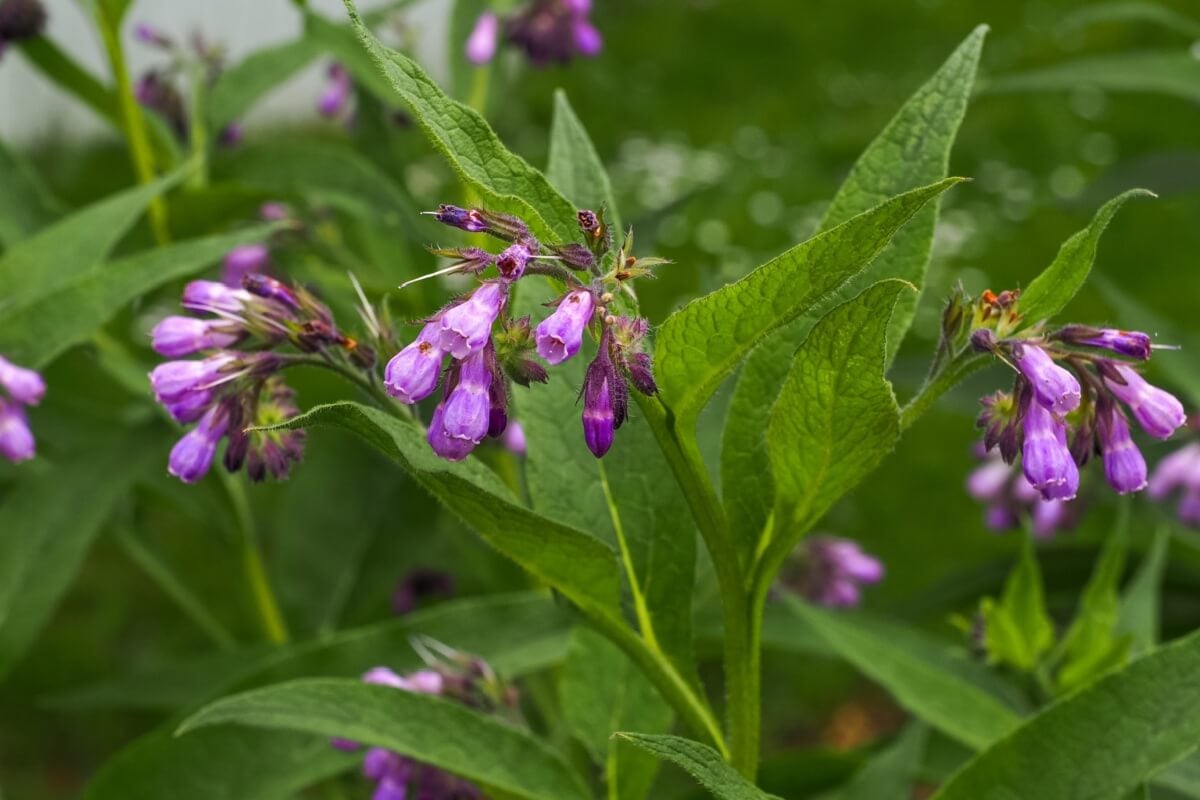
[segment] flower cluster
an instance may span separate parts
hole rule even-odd
[[[1132,438],[1126,409],[1148,435],[1166,440],[1186,421],[1182,404],[1173,395],[1148,383],[1133,365],[1151,358],[1151,338],[1144,333],[1070,325],[1049,332],[1040,324],[1023,328],[1017,292],[985,293],[975,301],[956,296],[947,309],[945,329],[958,328],[976,352],[992,354],[1012,367],[1016,375],[1013,390],[986,396],[978,423],[985,431],[984,442],[988,450],[997,448],[1005,463],[1012,464],[1019,454],[1025,479],[1046,500],[1072,500],[1079,490],[1081,468],[1094,453],[1101,456],[1107,481],[1120,494],[1140,491],[1147,486],[1147,463]]]
[[[362,676],[364,682],[416,693],[437,696],[458,702],[485,713],[515,714],[517,699],[515,692],[504,686],[486,662],[426,639],[414,643],[432,665],[407,675],[400,675],[385,667],[375,667]],[[384,748],[372,747],[365,752],[362,769],[364,776],[375,784],[374,800],[404,800],[410,796],[424,800],[483,800],[483,793],[471,783],[441,770]],[[359,749],[359,743],[335,738],[331,743],[336,748],[350,752]],[[436,649],[442,657],[432,654],[430,649]]]
[[[497,275],[481,280],[475,289],[427,319],[416,339],[392,358],[384,372],[387,391],[403,403],[414,404],[432,395],[441,382],[444,389],[429,426],[428,439],[435,452],[449,461],[464,459],[485,437],[502,437],[508,426],[509,380],[525,385],[548,380],[547,371],[532,358],[534,350],[549,365],[558,365],[577,355],[589,330],[598,342],[597,354],[587,369],[581,394],[584,405],[582,417],[586,444],[596,457],[602,457],[612,445],[614,434],[628,416],[628,384],[648,395],[657,392],[650,357],[641,347],[649,326],[643,319],[609,313],[618,292],[632,293],[629,282],[644,275],[662,259],[637,259],[627,255],[633,245],[630,237],[611,262],[606,258],[612,245],[602,216],[587,210],[578,213],[584,242],[542,246],[519,218],[443,204],[434,215],[441,222],[468,232],[489,234],[509,244],[498,255],[477,247],[434,251],[457,259],[453,265],[434,274],[461,273],[479,276],[493,266]],[[513,320],[507,310],[510,287],[525,275],[551,275],[565,282],[568,290],[555,302],[555,310],[534,328],[528,317]],[[443,381],[443,364],[448,356],[451,363]],[[603,263],[615,265],[605,273]],[[512,444],[523,449],[523,439]]]
[[[45,25],[46,17],[45,9],[39,0],[0,0],[0,57],[10,43],[26,40],[40,35]]]
[[[141,105],[156,112],[166,121],[179,139],[185,141],[189,138],[189,120],[187,104],[177,86],[186,70],[198,71],[207,85],[211,86],[224,70],[224,54],[220,48],[209,43],[198,35],[192,37],[190,49],[180,45],[160,30],[145,23],[135,25],[135,36],[141,42],[170,54],[171,62],[165,67],[148,70],[137,80],[134,90],[135,97]],[[234,121],[218,132],[218,144],[232,148],[241,142],[244,132],[240,122]]]
[[[786,566],[780,581],[782,586],[815,604],[830,608],[844,608],[855,607],[861,602],[861,586],[878,583],[884,577],[885,569],[882,562],[866,553],[853,540],[815,534],[803,540]]]
[[[0,355],[0,456],[15,463],[31,459],[35,454],[35,441],[25,413],[25,407],[38,404],[45,393],[45,383],[41,376],[33,370],[17,366]]]
[[[1147,493],[1155,501],[1164,501],[1179,489],[1180,497],[1177,508],[1178,519],[1184,524],[1194,528],[1200,528],[1200,441],[1193,440],[1160,461],[1149,479]],[[1193,417],[1190,427],[1194,433],[1200,430],[1200,417]]]
[[[967,492],[972,498],[985,505],[984,522],[992,531],[1003,532],[1019,527],[1023,516],[1028,515],[1032,532],[1036,537],[1047,538],[1071,528],[1076,521],[1075,507],[1078,501],[1046,500],[1029,482],[1022,473],[1005,462],[997,452],[987,452],[981,447],[979,455],[983,462],[968,477],[966,482]]]
[[[276,425],[297,415],[293,392],[277,373],[296,358],[274,350],[287,342],[303,353],[318,353],[326,359],[341,358],[363,369],[375,361],[370,350],[338,331],[328,308],[303,289],[290,287],[262,274],[250,273],[243,278],[243,288],[235,289],[218,282],[199,280],[186,285],[181,302],[185,309],[204,316],[169,316],[158,323],[151,333],[155,351],[172,359],[201,354],[202,359],[165,361],[149,375],[157,399],[179,423],[197,423],[172,449],[168,471],[188,484],[200,480],[210,469],[220,440],[228,438],[223,464],[232,472],[245,465],[252,480],[262,480],[268,473],[277,479],[286,478],[292,462],[301,460],[305,433],[299,430],[245,430]]]
[[[487,63],[494,58],[502,38],[508,43],[523,50],[530,62],[538,66],[554,63],[566,64],[575,56],[592,57],[602,50],[602,37],[589,18],[592,4],[591,0],[533,0],[503,19],[492,11],[485,11],[478,19],[465,45],[467,59],[478,66]]]

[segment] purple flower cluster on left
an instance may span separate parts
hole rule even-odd
[[[0,355],[0,456],[15,463],[31,459],[35,454],[35,441],[25,411],[26,406],[36,405],[41,401],[46,389],[43,377],[33,370],[18,366]]]

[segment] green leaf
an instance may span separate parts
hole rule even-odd
[[[128,303],[160,285],[195,273],[217,262],[231,249],[240,244],[262,240],[271,232],[272,226],[261,225],[239,232],[178,243],[129,256],[79,275],[30,302],[20,302],[0,309],[0,350],[18,362],[37,368],[43,367],[69,347],[84,341]]]
[[[212,800],[275,800],[293,795],[312,784],[350,769],[362,759],[362,753],[346,753],[332,747],[327,738],[273,731],[226,729],[200,730],[178,739],[168,731],[161,731],[142,738],[106,763],[88,785],[83,800]]]
[[[1051,318],[1063,309],[1087,279],[1095,259],[1100,237],[1117,211],[1131,197],[1145,196],[1154,197],[1153,193],[1143,189],[1131,189],[1114,198],[1099,209],[1087,227],[1073,235],[1063,243],[1054,261],[1021,292],[1020,311],[1027,321],[1032,323]]]
[[[1170,540],[1170,527],[1162,524],[1156,532],[1154,540],[1126,589],[1122,598],[1116,625],[1117,632],[1128,635],[1131,640],[1131,655],[1138,656],[1153,650],[1158,645],[1160,629],[1160,596]]]
[[[431,451],[419,426],[401,421],[381,411],[354,403],[345,402],[319,406],[287,423],[289,427],[330,425],[350,430],[400,464],[421,485],[497,549],[578,604],[619,620],[619,577],[613,550],[592,536],[540,516],[520,505],[496,475],[473,458],[459,463],[445,462]]]
[[[1058,26],[1064,30],[1076,30],[1100,23],[1113,23],[1144,22],[1156,24],[1194,39],[1200,38],[1200,22],[1157,3],[1147,2],[1110,2],[1090,4],[1073,11],[1062,18]]]
[[[1011,731],[1019,722],[1020,716],[979,685],[988,679],[978,676],[974,665],[962,658],[958,658],[914,631],[880,620],[876,621],[862,616],[826,611],[790,598],[787,606],[822,636],[827,644],[864,674],[887,689],[901,706],[949,736],[974,748],[982,748]]]
[[[832,310],[815,328],[796,353],[789,376],[770,415],[768,427],[769,455],[776,489],[775,536],[767,545],[768,579],[774,575],[773,568],[834,503],[874,469],[893,448],[899,434],[899,410],[890,384],[883,376],[886,330],[897,295],[912,286],[899,279],[877,283],[858,297]]]
[[[658,766],[656,760],[613,737],[614,732],[635,728],[641,731],[664,733],[670,728],[674,714],[654,688],[622,651],[603,637],[588,628],[578,627],[573,633],[560,681],[561,708],[564,721],[573,734],[585,747],[595,762],[603,767],[610,797],[637,800],[648,797]]]
[[[846,786],[834,795],[835,800],[908,800],[912,795],[912,785],[918,775],[924,753],[928,731],[924,725],[917,721],[908,725],[893,744],[870,761],[856,773]]]
[[[1194,679],[1200,667],[1200,632],[1162,648],[1053,705],[977,756],[933,797],[942,800],[1118,800],[1159,771],[1193,752],[1200,737],[1200,687]]]
[[[448,97],[416,63],[402,54],[382,46],[361,22],[352,0],[346,0],[346,6],[362,43],[398,96],[409,108],[435,147],[442,152],[461,179],[477,191],[492,209],[520,216],[528,222],[536,236],[554,242],[574,241],[578,236],[574,206],[553,188],[543,174],[505,148],[487,122],[473,109]]]
[[[126,190],[76,212],[9,249],[0,260],[0,317],[21,303],[37,300],[98,267],[113,248],[138,219],[152,199],[168,189],[183,176],[178,172],[146,185]]]
[[[1082,87],[1092,87],[1108,91],[1158,93],[1193,101],[1200,99],[1200,63],[1185,48],[1176,50],[1114,53],[1077,59],[1039,69],[999,76],[983,85],[981,90],[993,93],[1044,91],[1074,91]]]
[[[246,113],[261,98],[314,60],[320,51],[316,43],[311,37],[302,37],[293,41],[258,50],[242,61],[221,74],[211,89],[208,98],[209,123],[213,131],[219,131]]]
[[[719,800],[775,800],[748,781],[722,759],[716,751],[701,743],[672,735],[651,735],[629,732],[621,732],[614,735],[663,760],[670,761],[683,769],[699,782],[711,795]]]
[[[787,376],[793,354],[818,319],[834,305],[857,294],[876,281],[897,276],[921,286],[928,261],[938,207],[931,203],[895,234],[890,245],[841,291],[765,340],[749,356],[737,382],[723,434],[721,473],[726,514],[745,559],[752,555],[773,503],[764,435],[769,411]],[[944,178],[948,173],[949,155],[970,96],[986,28],[977,28],[922,87],[907,100],[880,135],[867,147],[838,192],[821,226],[824,231],[894,194]],[[913,310],[904,298],[894,312],[889,337],[889,359],[895,353],[911,320]]]
[[[18,242],[44,227],[63,214],[65,209],[59,201],[51,195],[30,163],[0,142],[0,245],[9,249]]]
[[[554,114],[550,134],[548,177],[553,185],[577,207],[598,210],[602,207],[607,210],[607,221],[611,229],[618,231],[622,230],[610,180],[587,132],[568,101],[565,91],[560,89],[555,92]]]
[[[36,470],[36,463],[14,486],[0,506],[0,568],[0,680],[10,671],[44,626],[76,574],[92,542],[112,510],[152,458],[162,458],[132,435],[95,440],[84,450],[50,469]]]
[[[981,608],[985,625],[985,641],[988,654],[993,660],[1011,665],[1021,670],[1033,671],[1042,657],[1054,645],[1054,626],[1046,611],[1042,578],[1031,536],[1024,536],[1020,557],[1005,584],[1003,595],[998,603],[986,598]]]
[[[952,178],[902,194],[832,229],[790,249],[738,281],[692,301],[666,319],[656,337],[656,373],[663,399],[678,419],[677,426],[692,424],[715,390],[757,344],[774,331],[835,296],[851,278],[862,272],[887,245],[895,233],[927,203],[961,180]]]
[[[1123,573],[1128,547],[1128,506],[1124,505],[1115,530],[1108,536],[1096,566],[1082,596],[1078,612],[1063,640],[1060,667],[1055,679],[1060,692],[1069,692],[1091,681],[1102,674],[1125,663],[1130,650],[1130,637],[1117,635],[1115,630],[1119,611],[1119,584]]]
[[[198,728],[227,723],[318,734],[383,747],[525,800],[583,800],[590,796],[577,774],[549,747],[526,732],[445,699],[355,681],[327,679],[296,681],[256,690],[217,701],[186,720],[179,729],[181,734]]]

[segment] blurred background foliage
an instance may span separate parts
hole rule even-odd
[[[1105,199],[1131,186],[1152,188],[1160,199],[1130,203],[1116,218],[1101,244],[1094,280],[1070,307],[1071,321],[1128,325],[1124,297],[1156,311],[1165,330],[1194,331],[1200,244],[1200,29],[1165,12],[1197,13],[1183,0],[1090,20],[1093,3],[865,0],[849,3],[599,0],[594,17],[607,43],[600,58],[533,72],[513,59],[502,62],[488,92],[488,117],[511,149],[544,164],[554,88],[564,87],[611,172],[621,208],[637,233],[639,249],[674,261],[642,294],[643,309],[657,322],[681,302],[730,281],[811,233],[852,162],[907,97],[977,23],[990,24],[979,86],[954,149],[950,173],[974,179],[946,195],[923,305],[892,375],[901,398],[917,387],[936,339],[941,300],[956,280],[972,292],[1018,287],[1030,280]],[[137,480],[36,645],[0,686],[0,789],[12,798],[71,798],[105,758],[164,719],[160,710],[129,708],[135,680],[118,703],[76,689],[192,658],[210,645],[136,563],[139,546],[174,566],[224,630],[242,644],[257,641],[238,564],[219,480],[183,488],[162,470],[171,435],[136,392],[113,378],[102,349],[92,345],[59,358],[47,375],[52,391],[33,417],[42,451],[59,458],[78,451],[78,436],[116,432],[104,445],[145,465]],[[177,236],[249,223],[263,199],[306,200],[327,212],[322,246],[284,245],[275,254],[282,271],[321,283],[343,316],[352,312],[344,271],[351,266],[369,287],[383,290],[433,264],[419,246],[446,235],[409,212],[462,198],[452,176],[415,128],[360,90],[356,125],[349,129],[324,121],[253,128],[240,148],[216,155],[209,189],[172,198],[169,211]],[[434,505],[398,471],[343,434],[314,431],[304,463],[287,484],[249,487],[253,514],[293,635],[303,639],[389,618],[396,583],[414,568],[450,569],[460,596],[522,588],[527,580]],[[828,518],[822,528],[854,539],[887,563],[887,579],[868,594],[867,605],[958,640],[950,615],[970,611],[983,594],[997,594],[1020,540],[986,532],[979,507],[964,494],[979,395],[1004,379],[990,370],[955,391],[905,437],[894,456]],[[903,719],[886,697],[830,658],[780,651],[767,658],[768,730],[764,785],[794,798],[844,776],[866,746]],[[62,207],[77,207],[133,183],[124,146],[113,137],[64,147],[54,139],[22,149]],[[1041,549],[1051,611],[1067,618],[1115,515],[1116,497],[1096,491],[1080,528]],[[1164,583],[1164,636],[1171,637],[1200,625],[1200,542],[1180,538]],[[1106,79],[1103,68],[1042,75],[1043,90],[1031,91],[1005,78],[1083,59],[1119,59],[1146,52],[1169,55],[1170,70],[1143,61],[1118,66],[1106,89],[1080,75]],[[173,286],[128,309],[109,329],[136,337],[176,302]],[[1141,498],[1130,501],[1132,545],[1142,551],[1169,514]],[[304,407],[345,395],[344,387],[325,375],[307,374],[296,381]],[[392,301],[397,318],[417,316],[433,308],[434,289]],[[724,404],[717,402],[701,425],[714,462]],[[145,222],[120,247],[133,252],[151,242]],[[152,4],[135,3],[131,17],[154,22]],[[82,487],[62,486],[54,501],[70,505]],[[1196,372],[1196,354],[1187,350],[1154,360],[1182,359]],[[0,462],[0,487],[15,481],[17,469]],[[370,167],[355,179],[337,154]],[[503,472],[515,466],[498,452],[491,456]]]

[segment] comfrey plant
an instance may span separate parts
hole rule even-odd
[[[45,393],[46,389],[43,378],[35,371],[17,366],[0,355],[0,456],[14,463],[32,459],[35,454],[35,441],[24,408],[39,404]]]
[[[628,417],[628,386],[650,396],[657,391],[649,355],[641,348],[649,327],[644,319],[613,314],[618,295],[633,296],[632,282],[665,261],[655,258],[636,259],[632,254],[633,238],[631,232],[613,258],[607,258],[613,240],[601,214],[586,209],[577,213],[582,241],[542,245],[523,220],[507,215],[443,204],[433,215],[440,222],[471,233],[484,233],[510,244],[498,254],[476,247],[434,251],[456,261],[433,275],[465,274],[481,278],[478,287],[428,318],[417,338],[389,361],[384,375],[388,393],[405,404],[414,404],[432,395],[441,383],[442,398],[433,411],[428,434],[429,444],[438,455],[452,462],[463,459],[486,437],[501,437],[508,428],[509,380],[524,386],[549,379],[546,370],[532,359],[533,351],[552,367],[575,357],[587,332],[597,341],[597,354],[589,365],[581,392],[584,439],[597,459],[609,451],[615,432]],[[534,327],[528,316],[513,320],[508,302],[513,286],[526,275],[548,275],[564,282],[566,290],[551,313]],[[443,364],[448,356],[451,363],[443,378]],[[494,266],[495,276],[483,277]]]

